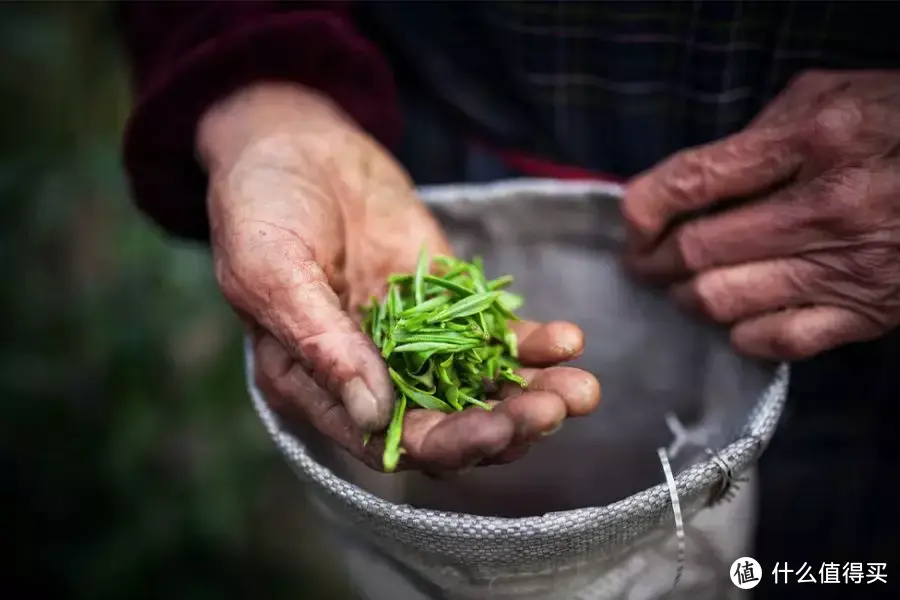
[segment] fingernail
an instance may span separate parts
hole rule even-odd
[[[557,335],[556,340],[557,347],[561,354],[571,357],[579,355],[583,351],[584,343],[584,335],[581,329],[576,326],[574,328],[570,325],[563,330],[563,333]]]
[[[351,418],[357,426],[367,432],[379,431],[386,428],[390,415],[385,416],[380,409],[379,403],[376,397],[361,378],[357,377],[344,384],[341,394],[342,401]]]
[[[550,429],[547,430],[541,433],[541,437],[547,437],[552,435],[558,432],[562,427],[564,423],[563,421],[560,421]]]

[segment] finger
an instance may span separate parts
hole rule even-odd
[[[807,184],[788,187],[761,201],[737,207],[719,214],[698,218],[677,227],[656,247],[648,253],[626,256],[626,266],[639,278],[651,281],[673,281],[710,268],[781,257],[835,246],[834,236],[825,229],[827,204],[808,201],[823,198],[827,191],[819,180]]]
[[[795,126],[791,124],[783,127],[748,129],[726,139],[693,149],[682,151],[635,179],[627,188],[621,204],[623,215],[644,246],[648,245],[656,239],[675,217],[709,207],[723,200],[755,195],[791,177],[802,164],[801,147]]]
[[[440,480],[445,480],[452,479],[472,469],[470,468],[496,465],[507,464],[523,458],[528,452],[531,447],[530,443],[524,442],[516,443],[515,436],[508,446],[497,454],[477,460],[466,467],[453,471],[423,471],[423,473],[432,478]],[[488,400],[487,403],[493,410],[504,403],[499,400]]]
[[[554,393],[543,391],[529,391],[509,397],[506,401],[499,403],[494,411],[508,416],[515,425],[515,433],[511,445],[531,442],[543,435],[547,435],[558,429],[562,424],[567,415],[566,404],[560,396]]]
[[[569,367],[552,367],[547,369],[522,369],[517,372],[529,383],[526,390],[512,383],[501,387],[499,396],[506,400],[498,404],[497,410],[506,411],[517,424],[517,435],[509,447],[486,464],[505,464],[524,458],[532,444],[559,431],[563,426],[565,417],[577,417],[587,415],[595,409],[600,399],[600,385],[594,376],[584,371]],[[563,408],[563,415],[554,412],[560,404]]]
[[[485,459],[498,455],[511,444],[515,435],[515,424],[508,415],[494,410],[488,411],[475,406],[457,413],[447,414],[429,410],[420,409],[409,411],[404,421],[402,445],[410,462],[425,471],[455,471],[469,467]]]
[[[272,410],[288,423],[307,423],[349,451],[358,458],[363,456],[362,432],[355,427],[348,414],[333,396],[321,388],[299,363],[295,362],[281,344],[271,334],[260,332],[254,335],[254,357],[257,382]]]
[[[565,420],[565,410],[564,401],[554,394],[547,394],[543,392],[526,392],[519,387],[519,393],[509,395],[506,401],[493,400],[488,402],[496,410],[509,414],[511,419],[516,423],[516,434],[508,447],[495,456],[479,461],[478,466],[484,466],[506,464],[519,460],[525,456],[533,444],[543,438],[554,434],[560,430]]]
[[[339,397],[356,425],[366,431],[382,430],[388,423],[394,394],[383,360],[372,342],[340,307],[338,298],[326,281],[324,272],[318,264],[298,256],[283,256],[284,246],[278,246],[283,254],[277,257],[270,257],[273,265],[286,262],[290,267],[289,272],[280,273],[275,284],[262,284],[263,290],[253,291],[265,295],[264,309],[256,309],[255,315],[260,324],[274,335],[297,361],[303,364],[319,385]],[[258,266],[251,269],[254,273],[266,273],[270,266]],[[255,255],[265,258],[267,253],[262,252]],[[246,297],[248,293],[236,294]]]
[[[518,339],[518,346],[519,358],[524,365],[533,366],[551,365],[577,358],[584,350],[584,333],[576,324],[560,321],[555,321],[544,324],[530,321],[512,322],[511,327]]]
[[[477,466],[487,466],[508,464],[522,459],[527,455],[532,446],[531,444],[521,444],[511,446],[496,456],[482,462]]]
[[[541,391],[528,391],[511,397],[496,405],[495,411],[506,413],[515,424],[515,434],[509,445],[501,452],[485,460],[481,464],[506,464],[522,458],[534,443],[559,431],[562,427],[566,417],[566,406],[562,398],[555,394]]]
[[[810,283],[816,279],[820,267],[798,257],[771,261],[763,261],[704,271],[688,282],[674,286],[669,293],[677,305],[686,311],[699,313],[719,323],[731,323],[773,311],[812,303],[814,299]]]
[[[789,309],[779,312],[766,314],[737,324],[731,331],[731,340],[736,349],[749,356],[782,361],[796,361],[808,359],[822,352],[845,344],[873,339],[880,333],[877,326],[870,320],[847,309],[830,306],[813,306],[815,307]]]
[[[601,396],[601,388],[597,379],[592,374],[577,368],[560,366],[543,369],[524,368],[516,372],[528,382],[528,387],[524,389],[517,384],[510,382],[504,383],[500,388],[497,398],[508,399],[522,395],[526,392],[550,392],[560,397],[564,404],[567,416],[572,417],[587,416],[598,406]]]

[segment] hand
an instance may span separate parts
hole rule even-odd
[[[377,435],[364,447],[364,432],[382,432],[389,421],[394,391],[379,352],[360,328],[358,308],[373,295],[383,295],[388,274],[413,271],[423,241],[432,254],[452,252],[437,223],[414,193],[408,177],[391,157],[329,102],[311,91],[287,86],[266,85],[245,90],[210,110],[198,129],[198,148],[211,180],[208,204],[217,277],[224,295],[251,331],[256,364],[256,381],[274,410],[287,421],[307,423],[371,466],[380,469],[383,440]],[[557,368],[524,371],[533,384],[529,391],[512,396],[492,411],[473,409],[450,415],[426,410],[409,411],[403,427],[404,467],[438,473],[484,462],[511,460],[521,455],[529,443],[567,417],[589,413],[599,400],[599,385],[591,375],[575,369]],[[548,366],[573,358],[583,350],[583,334],[569,323],[521,324],[520,352],[525,365]]]
[[[636,274],[650,280],[675,283],[671,293],[682,306],[699,310],[719,322],[731,325],[732,342],[741,352],[758,357],[786,360],[804,359],[840,345],[876,338],[900,324],[900,71],[875,72],[810,72],[798,78],[744,131],[719,142],[681,152],[635,180],[629,187],[621,207],[633,231],[628,262]]]

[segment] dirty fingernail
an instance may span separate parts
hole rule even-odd
[[[341,392],[342,401],[353,422],[364,431],[371,432],[383,430],[387,426],[390,416],[389,411],[383,410],[381,404],[362,379],[357,377],[343,385]]]
[[[547,437],[552,435],[558,432],[562,427],[564,422],[560,421],[551,428],[542,432],[541,433],[541,437]]]
[[[556,328],[556,346],[563,355],[569,356],[574,358],[582,353],[584,346],[584,334],[582,330],[573,324],[567,323],[563,323]]]

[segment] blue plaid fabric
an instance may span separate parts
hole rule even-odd
[[[401,82],[408,82],[408,100],[428,104],[443,100],[457,108],[481,93],[485,110],[469,119],[467,131],[484,136],[491,131],[483,112],[494,112],[514,121],[512,143],[557,161],[629,177],[680,149],[714,140],[739,130],[798,73],[812,68],[837,69],[900,68],[900,4],[893,2],[823,2],[790,0],[778,2],[697,0],[661,2],[368,2],[363,12],[374,18],[373,34],[388,34],[387,48]],[[423,79],[431,88],[431,97],[420,92]]]

